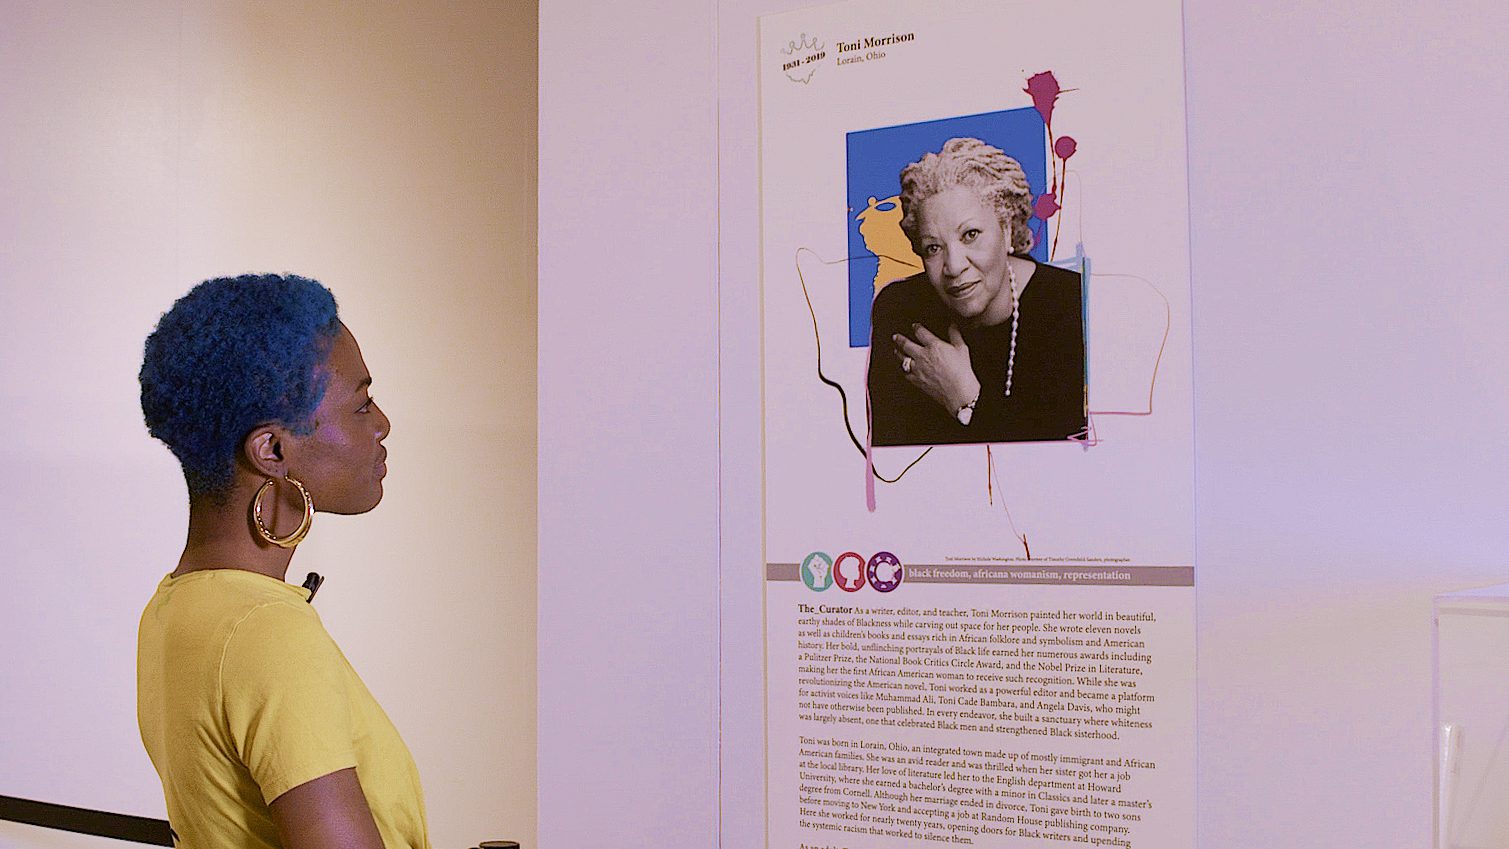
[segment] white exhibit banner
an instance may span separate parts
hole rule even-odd
[[[1194,541],[1188,235],[1181,9],[1177,0],[1121,4],[872,0],[764,16],[759,22],[767,844],[784,849],[860,849],[947,844],[992,847],[1102,846],[1177,849],[1194,846]]]

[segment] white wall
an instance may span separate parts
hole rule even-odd
[[[718,588],[716,282],[714,34],[711,4],[669,0],[616,4],[574,0],[543,2],[540,27],[540,428],[539,727],[540,845],[547,848],[713,846],[717,823]]]
[[[1436,592],[1509,579],[1509,524],[1503,520],[1509,452],[1499,434],[1509,412],[1508,286],[1509,242],[1499,233],[1509,216],[1509,162],[1502,153],[1509,89],[1500,58],[1509,10],[1495,3],[1397,4],[1302,2],[1243,8],[1208,0],[1186,3],[1192,202],[1198,469],[1200,766],[1202,845],[1217,847],[1421,847],[1431,839],[1430,598]]]
[[[313,568],[329,578],[316,603],[330,629],[399,726],[422,768],[436,846],[461,846],[497,836],[532,842],[534,833],[535,402],[534,351],[535,6],[532,2],[378,5],[141,0],[109,4],[9,0],[0,23],[0,344],[0,401],[8,437],[0,442],[0,542],[7,585],[0,598],[0,794],[161,817],[161,790],[137,738],[133,708],[136,616],[183,543],[186,501],[175,462],[140,425],[136,380],[143,338],[174,299],[203,277],[254,270],[294,271],[319,277],[334,289],[376,380],[374,392],[394,421],[387,499],[372,515],[356,518],[321,516],[290,571],[294,581]]]
[[[1441,7],[1305,0],[1266,7],[1194,0],[1186,2],[1198,473],[1200,846],[1228,849],[1356,846],[1418,848],[1431,838],[1430,596],[1446,589],[1502,581],[1509,452],[1496,437],[1509,405],[1502,317],[1509,316],[1509,242],[1495,232],[1506,216],[1505,83],[1498,59],[1509,13],[1482,1]],[[542,422],[561,422],[559,434],[542,438],[541,546],[555,577],[541,576],[541,844],[568,848],[611,836],[628,845],[712,845],[711,810],[719,816],[722,846],[760,846],[763,811],[758,557],[757,368],[754,301],[753,16],[803,5],[782,0],[686,0],[623,13],[581,0],[551,0],[542,19]],[[616,223],[605,244],[620,270],[595,288],[606,304],[588,313],[591,296],[550,290],[603,275],[608,263],[572,253],[565,228],[584,199],[635,197],[648,212]],[[713,724],[705,646],[721,640],[720,795],[716,809],[699,785],[710,776],[703,751],[686,740]],[[718,603],[661,575],[670,549],[723,581]],[[704,367],[718,323],[722,326],[720,448],[706,444],[713,414],[697,403],[721,386]],[[705,240],[716,213],[715,178],[722,191],[718,310],[706,300]],[[679,453],[641,454],[662,414],[676,422]],[[572,171],[583,131],[612,140],[613,152]],[[658,360],[652,341],[675,337],[675,365],[642,377],[631,366]],[[607,448],[583,419],[627,425],[628,438]],[[589,569],[620,592],[577,591],[565,576]],[[590,788],[605,814],[567,810],[575,782]],[[664,699],[683,699],[684,734],[658,725]],[[587,353],[547,339],[568,330],[597,338]],[[659,752],[620,739],[629,730],[675,742]],[[721,480],[721,512],[688,496]],[[721,145],[705,142],[707,110],[720,107]],[[666,649],[663,615],[692,655]],[[715,13],[720,53],[709,56],[705,20]],[[627,354],[610,378],[602,359],[614,350]],[[670,795],[686,803],[672,810],[642,810]],[[663,830],[694,839],[654,841]]]

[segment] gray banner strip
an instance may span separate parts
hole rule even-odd
[[[1037,565],[1025,564],[905,564],[904,579],[906,583],[953,584],[1009,584],[1171,587],[1194,587],[1194,568],[1190,566],[1135,566]],[[795,563],[768,563],[766,579],[770,581],[798,581],[800,565]]]

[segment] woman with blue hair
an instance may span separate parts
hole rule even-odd
[[[142,616],[138,649],[138,720],[144,744],[163,784],[170,823],[181,847],[429,848],[418,770],[398,733],[341,653],[309,603],[314,586],[295,587],[284,580],[297,545],[308,533],[315,513],[358,514],[372,510],[382,498],[389,421],[370,396],[371,379],[356,340],[340,320],[332,293],[315,280],[295,276],[261,275],[206,280],[173,305],[147,340],[140,376],[142,405],[149,432],[168,446],[181,463],[189,494],[188,539],[176,568],[162,580]]]

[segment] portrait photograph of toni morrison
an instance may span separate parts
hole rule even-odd
[[[1081,271],[1047,263],[1046,231],[1032,228],[1034,197],[1042,195],[1048,166],[1041,117],[1028,108],[849,134],[849,199],[856,227],[850,227],[850,345],[869,345],[867,385],[871,443],[879,447],[1067,440],[1083,437],[1087,430],[1085,299]]]

